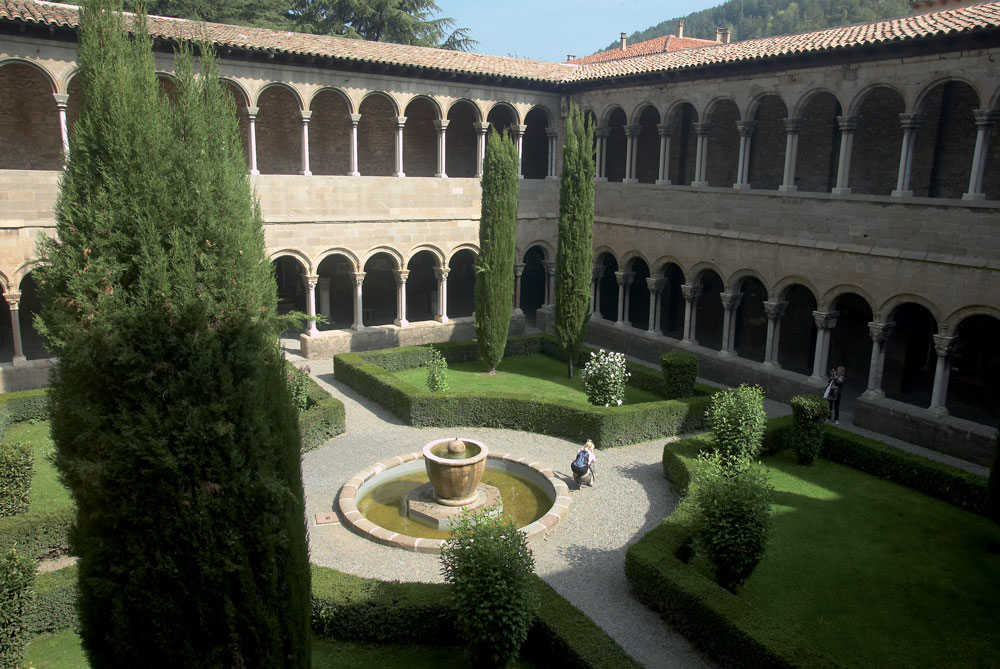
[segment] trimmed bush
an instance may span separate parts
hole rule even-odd
[[[692,396],[699,369],[699,360],[697,355],[684,351],[671,351],[662,355],[660,360],[664,383],[664,396],[669,399]]]
[[[31,511],[12,517],[0,518],[0,550],[6,550],[15,545],[26,554],[36,559],[65,554],[68,550],[68,533],[75,516],[75,508],[68,506],[60,509],[44,511]]]
[[[309,405],[308,385],[309,375],[311,370],[308,365],[300,368],[288,362],[286,365],[286,380],[293,405],[301,412],[306,410]]]
[[[32,420],[48,420],[49,402],[46,388],[31,390],[6,393],[0,395],[0,405],[5,409],[11,423]]]
[[[446,392],[450,390],[446,377],[448,368],[447,360],[441,355],[440,351],[432,346],[430,350],[430,358],[427,364],[427,383],[428,389],[432,392]]]
[[[706,420],[714,436],[715,448],[723,455],[740,460],[755,460],[759,457],[766,419],[766,414],[763,407],[764,391],[758,386],[749,386],[742,384],[738,388],[718,392],[712,398],[710,407],[706,415]]]
[[[345,409],[341,400],[328,396],[299,415],[299,428],[303,453],[308,452],[323,445],[330,439],[345,432]]]
[[[35,562],[12,547],[0,556],[0,667],[19,667],[23,659],[23,653],[29,639],[27,618],[34,595],[33,586],[35,571]]]
[[[621,406],[625,395],[625,386],[630,375],[627,368],[624,354],[601,349],[597,352],[590,352],[590,358],[585,365],[581,375],[588,400],[592,405],[608,407]]]
[[[825,420],[829,415],[829,407],[827,401],[820,397],[809,395],[794,396],[790,403],[793,411],[794,431],[794,446],[800,463],[804,465],[810,465],[821,450],[823,441]]]
[[[452,585],[458,629],[469,645],[473,661],[476,666],[504,667],[517,655],[526,638],[539,605],[538,596],[533,579],[534,559],[525,536],[508,517],[485,512],[464,512],[441,551],[442,569],[445,580]]]
[[[73,565],[58,570],[38,574],[35,583],[35,599],[26,617],[29,636],[33,637],[44,634],[49,634],[80,625],[77,608],[78,589],[77,587],[78,569]]]
[[[0,446],[0,517],[14,516],[25,512],[28,508],[30,503],[29,498],[32,477],[34,472],[32,451],[29,444],[2,442]]]

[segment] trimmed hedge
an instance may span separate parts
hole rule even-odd
[[[17,515],[26,511],[30,503],[29,497],[32,477],[34,472],[32,451],[30,445],[25,443],[0,442],[0,517],[5,517]]]
[[[35,583],[36,598],[26,617],[29,636],[33,637],[43,634],[49,634],[80,625],[76,605],[78,593],[78,569],[73,565],[58,570],[38,574]]]
[[[308,377],[306,386],[308,409],[299,413],[299,422],[301,445],[301,449],[303,453],[313,450],[322,445],[331,438],[344,433],[346,429],[345,416],[345,407],[341,401],[333,397],[310,377]]]
[[[35,562],[16,549],[12,548],[0,554],[0,667],[16,667],[21,664],[25,647],[30,637],[27,622],[27,617],[31,609],[34,597]]]
[[[0,550],[6,550],[15,544],[27,554],[37,559],[63,554],[68,551],[68,542],[67,538],[70,527],[75,519],[75,507],[68,506],[60,509],[44,511],[31,511],[12,517],[0,518]]]
[[[662,355],[660,360],[665,389],[664,396],[668,398],[686,397],[691,395],[695,385],[699,367],[699,360],[696,354],[684,351],[671,351]]]
[[[48,398],[46,389],[30,390],[6,393],[0,394],[0,409],[4,410],[9,418],[9,423],[20,422],[30,420],[48,420]]]

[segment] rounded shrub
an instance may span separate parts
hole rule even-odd
[[[0,446],[0,517],[14,516],[27,511],[29,506],[29,496],[34,467],[30,444],[20,443],[2,442]]]
[[[766,414],[763,407],[763,390],[758,386],[750,386],[743,384],[737,388],[715,393],[705,418],[714,436],[716,450],[722,455],[733,458],[750,461],[757,459],[760,453],[766,420]]]
[[[794,433],[793,442],[800,464],[810,465],[819,453],[822,445],[824,434],[824,423],[829,413],[829,409],[827,401],[820,397],[806,395],[793,397],[791,401],[794,424]]]
[[[0,556],[0,667],[20,667],[23,659],[23,652],[28,640],[28,630],[27,619],[34,595],[35,562],[23,553],[12,548]]]
[[[665,396],[670,399],[692,396],[698,373],[699,363],[697,355],[686,351],[670,351],[661,356],[661,368],[663,373]]]
[[[627,371],[625,357],[622,353],[610,352],[600,349],[598,353],[591,352],[590,359],[586,364],[581,374],[586,394],[590,403],[596,406],[620,406],[624,401],[626,380],[631,374]]]

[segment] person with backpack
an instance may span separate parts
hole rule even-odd
[[[595,447],[592,440],[588,439],[584,446],[579,449],[574,460],[571,464],[571,468],[577,488],[581,488],[584,482],[588,482],[592,487],[596,479],[596,474],[593,465],[596,460],[596,456],[594,452]]]

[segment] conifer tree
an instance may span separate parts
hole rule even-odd
[[[576,106],[572,104],[566,121],[560,194],[560,213],[556,256],[557,276],[554,332],[557,342],[568,357],[568,376],[573,378],[573,363],[581,348],[589,319],[590,290],[592,274],[595,163],[593,155],[594,128]]]
[[[56,209],[58,240],[42,241],[41,253],[50,263],[38,270],[42,308],[38,326],[58,361],[51,372],[50,408],[58,469],[78,508],[69,543],[79,559],[79,605],[82,642],[92,666],[246,667],[306,667],[310,666],[309,579],[297,418],[284,377],[284,362],[277,344],[276,287],[265,250],[260,213],[246,174],[234,109],[219,82],[210,48],[201,45],[200,74],[195,77],[189,48],[174,59],[179,81],[174,105],[161,93],[143,17],[123,19],[120,0],[87,0],[81,13],[78,60],[83,100]]]
[[[518,162],[516,149],[510,137],[490,130],[483,163],[481,216],[479,231],[480,251],[475,264],[476,278],[474,299],[475,307],[475,326],[480,355],[487,362],[489,373],[493,374],[503,357],[509,328],[513,294],[518,180],[517,168]]]

